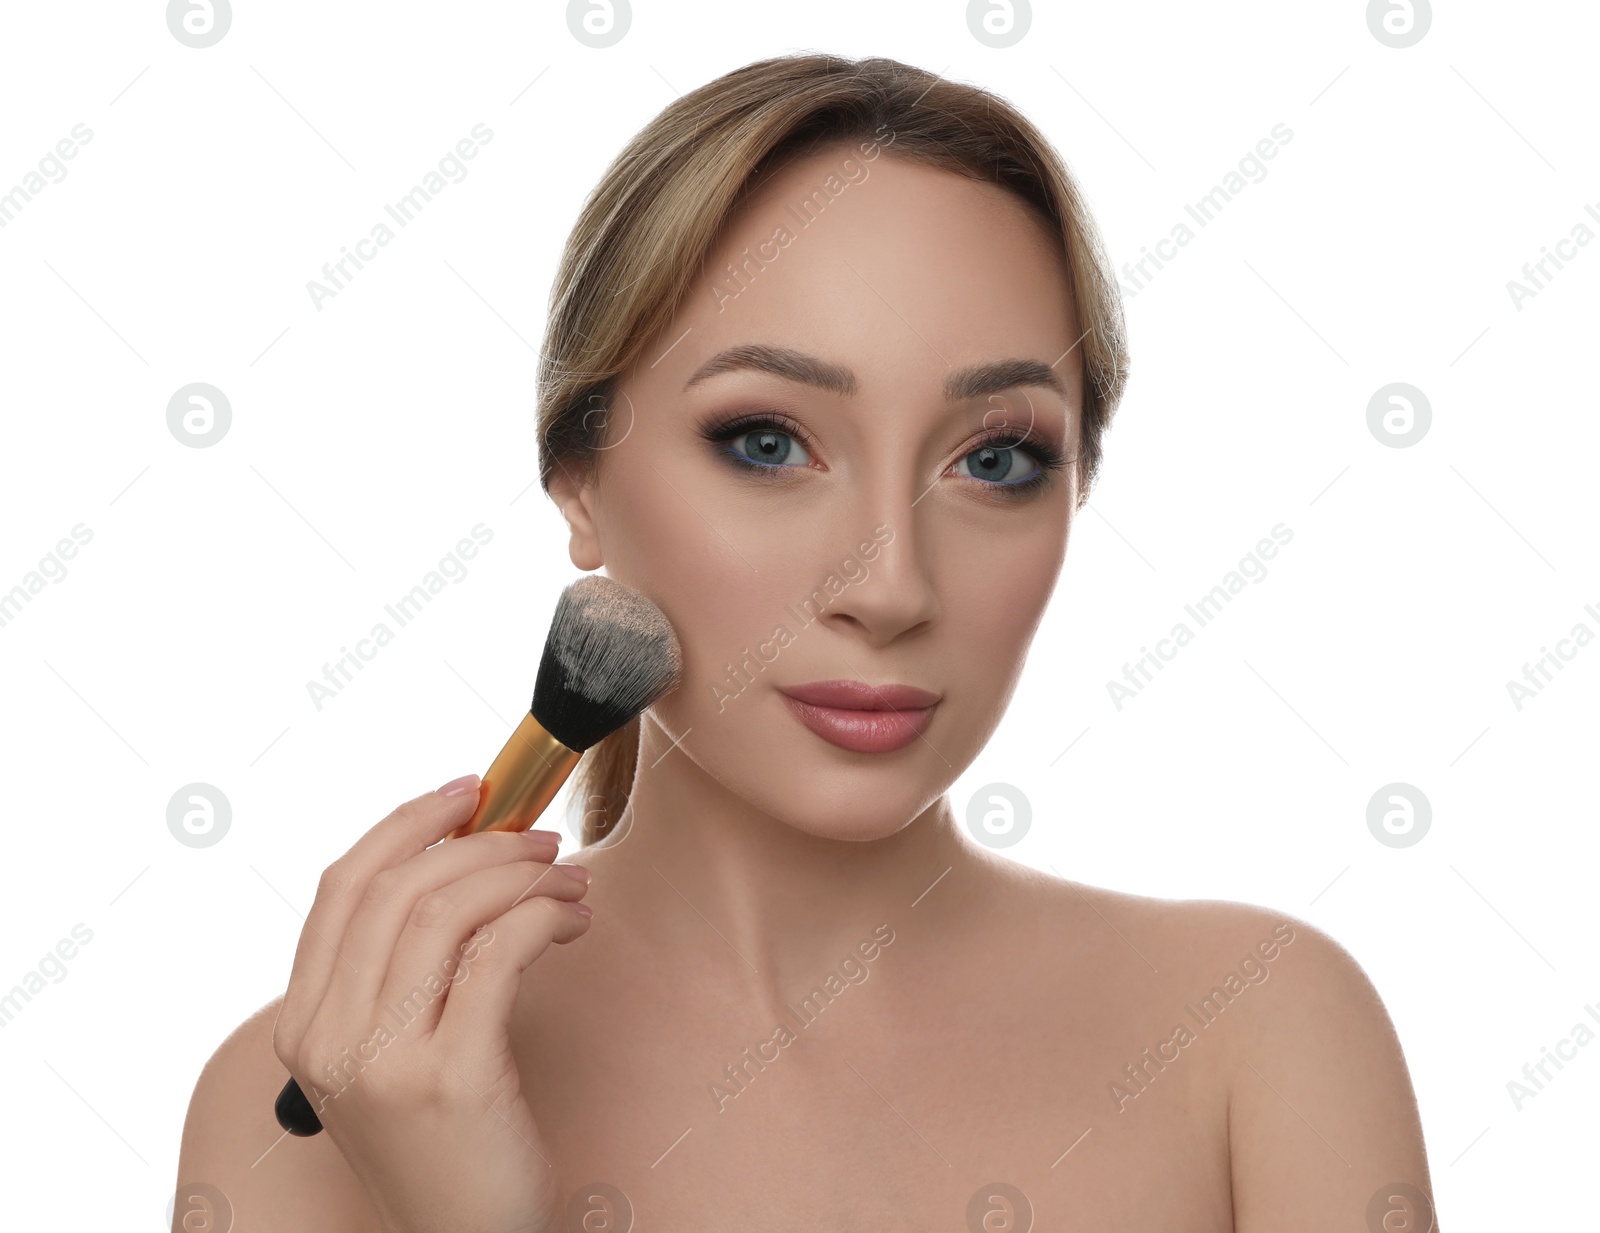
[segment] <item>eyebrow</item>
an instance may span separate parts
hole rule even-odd
[[[851,368],[783,347],[749,343],[724,350],[704,362],[685,383],[684,390],[717,374],[743,370],[764,371],[791,381],[811,385],[841,396],[852,396],[858,391],[858,381]],[[1066,382],[1052,367],[1037,360],[1014,358],[973,365],[950,372],[943,386],[946,399],[951,402],[979,397],[1023,385],[1042,386],[1056,391],[1064,400],[1069,396]]]

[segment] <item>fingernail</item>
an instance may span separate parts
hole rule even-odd
[[[584,917],[592,917],[594,911],[588,905],[580,903],[574,903],[571,906]]]
[[[591,872],[584,867],[570,864],[558,864],[553,867],[572,877],[586,884],[591,880]]]
[[[475,790],[480,782],[480,777],[476,774],[468,774],[452,780],[435,790],[437,794],[443,796],[459,796]]]
[[[545,842],[553,840],[559,843],[564,838],[560,832],[547,830],[535,829],[524,832],[530,839]]]

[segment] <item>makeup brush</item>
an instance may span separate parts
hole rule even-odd
[[[670,623],[655,603],[631,588],[601,575],[588,575],[568,585],[559,598],[537,675],[531,707],[482,778],[478,807],[471,818],[448,837],[455,838],[485,830],[526,830],[534,823],[575,768],[583,752],[623,726],[678,684],[682,663],[681,649]],[[308,1137],[322,1131],[322,1123],[294,1077],[290,1078],[274,1103],[278,1124],[291,1134]]]

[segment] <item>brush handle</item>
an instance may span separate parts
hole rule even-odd
[[[580,760],[582,752],[571,749],[552,735],[531,712],[524,716],[482,778],[478,807],[470,819],[450,835],[452,839],[486,830],[524,831],[531,827],[555,797]]]
[[[448,837],[457,838],[483,830],[527,830],[560,790],[582,756],[552,736],[530,712],[514,731],[482,780],[478,805],[472,817]],[[324,1127],[296,1079],[291,1076],[276,1099],[274,1110],[279,1125],[290,1134],[303,1137],[314,1136]]]
[[[301,1089],[296,1079],[290,1077],[275,1101],[274,1112],[279,1125],[290,1134],[303,1137],[313,1136],[322,1131],[323,1126],[315,1111]]]

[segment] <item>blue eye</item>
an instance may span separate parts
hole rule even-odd
[[[970,469],[963,473],[1000,487],[1008,487],[1026,483],[1042,470],[1029,453],[1013,447],[988,444],[968,452],[957,464],[957,468],[970,464]],[[1026,469],[1028,463],[1034,464],[1031,472]]]
[[[812,461],[803,446],[791,434],[771,428],[759,428],[754,430],[741,432],[727,438],[730,453],[740,461],[760,466],[803,465]]]
[[[804,469],[814,461],[803,443],[804,431],[786,415],[770,412],[743,415],[701,427],[700,436],[716,447],[716,454],[755,478],[775,478],[780,471]],[[954,464],[954,473],[980,481],[982,487],[1007,498],[1024,499],[1049,486],[1067,461],[1049,441],[1028,437],[1028,449],[1020,449],[1013,431],[995,429],[990,439],[972,448]]]

